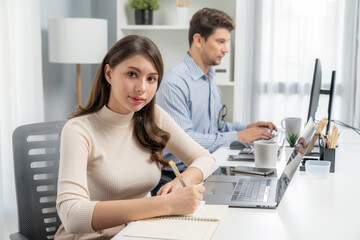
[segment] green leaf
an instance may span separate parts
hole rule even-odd
[[[158,0],[128,0],[129,2],[129,6],[132,8],[140,10],[147,10],[145,9],[154,10],[158,10],[159,8],[159,4]]]
[[[296,142],[299,137],[299,134],[291,133],[286,135],[286,139],[290,146],[291,147],[295,147]]]

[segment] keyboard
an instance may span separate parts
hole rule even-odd
[[[285,138],[285,132],[283,131],[273,131],[272,133],[274,136],[274,138],[266,140],[264,138],[263,141],[273,141],[278,143],[278,152],[281,152],[284,144]],[[254,154],[254,147],[252,144],[250,148],[245,148],[240,151],[239,154]]]
[[[258,201],[263,202],[267,202],[268,198],[268,192],[269,194],[271,180],[265,180],[267,179],[262,180],[256,179],[239,179],[238,183],[236,187],[232,196],[232,201],[249,201],[253,202]]]

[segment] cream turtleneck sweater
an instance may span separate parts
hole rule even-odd
[[[91,226],[94,207],[98,201],[132,199],[150,197],[150,192],[159,182],[161,175],[161,170],[158,165],[150,160],[150,151],[139,144],[133,133],[133,113],[126,115],[115,113],[105,106],[96,113],[74,118],[68,121],[62,130],[58,187],[57,208],[62,223],[55,237],[57,239],[107,239],[112,237],[121,230],[122,226],[95,232]],[[162,109],[156,105],[155,114],[155,121],[160,128],[170,133],[171,137],[165,148],[183,161],[186,165],[200,169],[203,174],[204,179],[210,175],[215,168],[215,159],[180,128],[172,118]]]

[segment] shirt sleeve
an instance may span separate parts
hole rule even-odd
[[[204,133],[196,132],[194,129],[190,114],[190,105],[191,103],[189,97],[189,86],[184,83],[185,82],[180,79],[173,81],[167,81],[161,84],[156,97],[157,104],[163,108],[176,122],[178,125],[198,143],[206,149],[208,149],[211,153],[215,151],[222,146],[227,146],[233,141],[237,140],[237,133],[238,129],[245,129],[246,127],[238,123],[233,124],[229,123],[225,123],[225,128],[221,131],[214,133]],[[170,76],[173,78],[179,78],[181,77],[175,76]]]
[[[170,133],[170,138],[166,146],[166,150],[168,151],[181,160],[189,167],[196,167],[201,171],[203,175],[203,179],[205,179],[211,174],[212,174],[216,167],[215,159],[209,152],[196,142],[178,126],[178,125],[164,110],[157,106],[157,111],[160,117],[159,124],[161,128]]]
[[[87,135],[85,130],[81,128],[80,124],[70,120],[63,128],[61,136],[60,161],[59,172],[57,202],[56,207],[62,223],[67,233],[84,233],[95,232],[92,228],[92,216],[95,205],[98,201],[90,201],[89,191],[87,184],[87,164],[90,146],[86,136]]]
[[[221,132],[236,131],[236,132],[245,130],[247,126],[248,125],[244,125],[238,122],[233,123],[222,121],[221,121],[223,126],[220,130]]]

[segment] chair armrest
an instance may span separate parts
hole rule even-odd
[[[29,240],[29,239],[25,237],[25,236],[18,232],[16,233],[14,233],[9,236],[10,238],[10,240]]]

